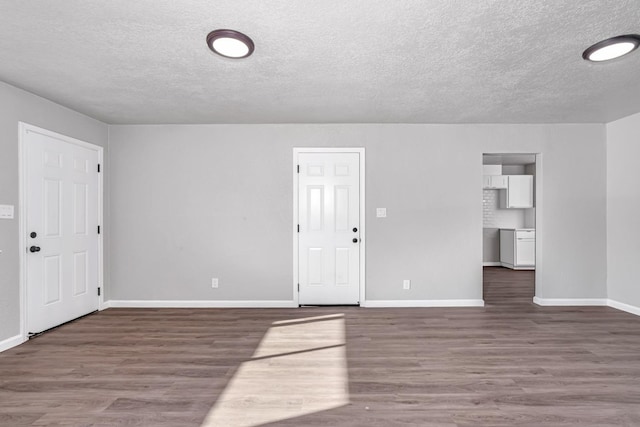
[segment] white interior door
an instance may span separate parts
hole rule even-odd
[[[26,259],[27,333],[37,333],[89,313],[98,309],[98,282],[99,260],[98,215],[99,199],[98,152],[66,141],[49,133],[42,133],[27,129],[24,134],[25,224]]]
[[[360,153],[299,153],[298,158],[299,169],[298,180],[298,209],[299,231],[298,235],[299,289],[299,304],[305,305],[358,304],[360,299],[359,291],[360,281]]]

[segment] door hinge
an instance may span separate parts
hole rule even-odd
[[[101,232],[101,227],[99,224],[97,227],[97,233],[100,234]]]
[[[101,287],[98,287],[97,290],[98,297],[99,296],[101,295]]]
[[[300,165],[297,165],[297,173],[300,173]]]
[[[99,164],[97,164],[97,172],[100,173],[101,171],[101,165]]]
[[[300,291],[300,284],[299,283],[297,284],[298,292]]]
[[[297,231],[299,234],[300,230],[300,226],[298,223],[297,227]]]

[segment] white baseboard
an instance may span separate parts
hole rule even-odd
[[[268,300],[255,301],[235,300],[228,301],[217,300],[109,300],[104,303],[104,308],[292,308],[299,307],[292,301]]]
[[[502,266],[502,263],[500,262],[483,262],[483,267],[494,266]]]
[[[565,298],[558,299],[540,298],[536,296],[532,299],[534,303],[541,306],[607,306],[608,299],[604,298],[601,299],[597,298],[576,298],[578,299],[569,298],[565,299]]]
[[[609,299],[607,305],[610,307],[623,311],[639,316],[640,316],[640,307],[635,306],[623,303],[613,300]]]
[[[104,303],[104,308],[296,308],[299,306],[292,301],[267,300],[259,301],[247,301],[241,300],[227,301],[207,300],[209,301],[193,300],[111,300]],[[463,299],[454,299],[452,300],[372,300],[366,301],[360,306],[365,307],[375,307],[379,308],[386,307],[484,307],[484,301],[480,299],[475,300]]]
[[[526,266],[515,266],[514,264],[506,263],[500,263],[501,266],[507,268],[514,270],[535,270],[535,266],[530,266],[532,265]]]
[[[22,336],[23,335],[18,335],[11,337],[2,341],[0,341],[0,352],[2,352],[21,344],[25,341]]]
[[[483,307],[485,302],[481,299],[452,299],[450,300],[368,300],[361,304],[362,307],[378,308],[405,307]]]

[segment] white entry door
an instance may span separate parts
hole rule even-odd
[[[298,211],[299,229],[298,237],[299,287],[299,305],[343,305],[359,303],[360,271],[360,153],[299,153]]]
[[[25,208],[25,219],[26,265],[27,333],[38,333],[99,309],[98,285],[99,255],[98,218],[99,198],[98,151],[68,142],[65,137],[48,132],[39,132],[37,128],[25,127],[23,131]]]

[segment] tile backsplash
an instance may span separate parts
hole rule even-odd
[[[499,192],[502,190],[488,189],[483,189],[483,228],[529,228],[527,218],[532,215],[525,215],[529,209],[499,209]]]

